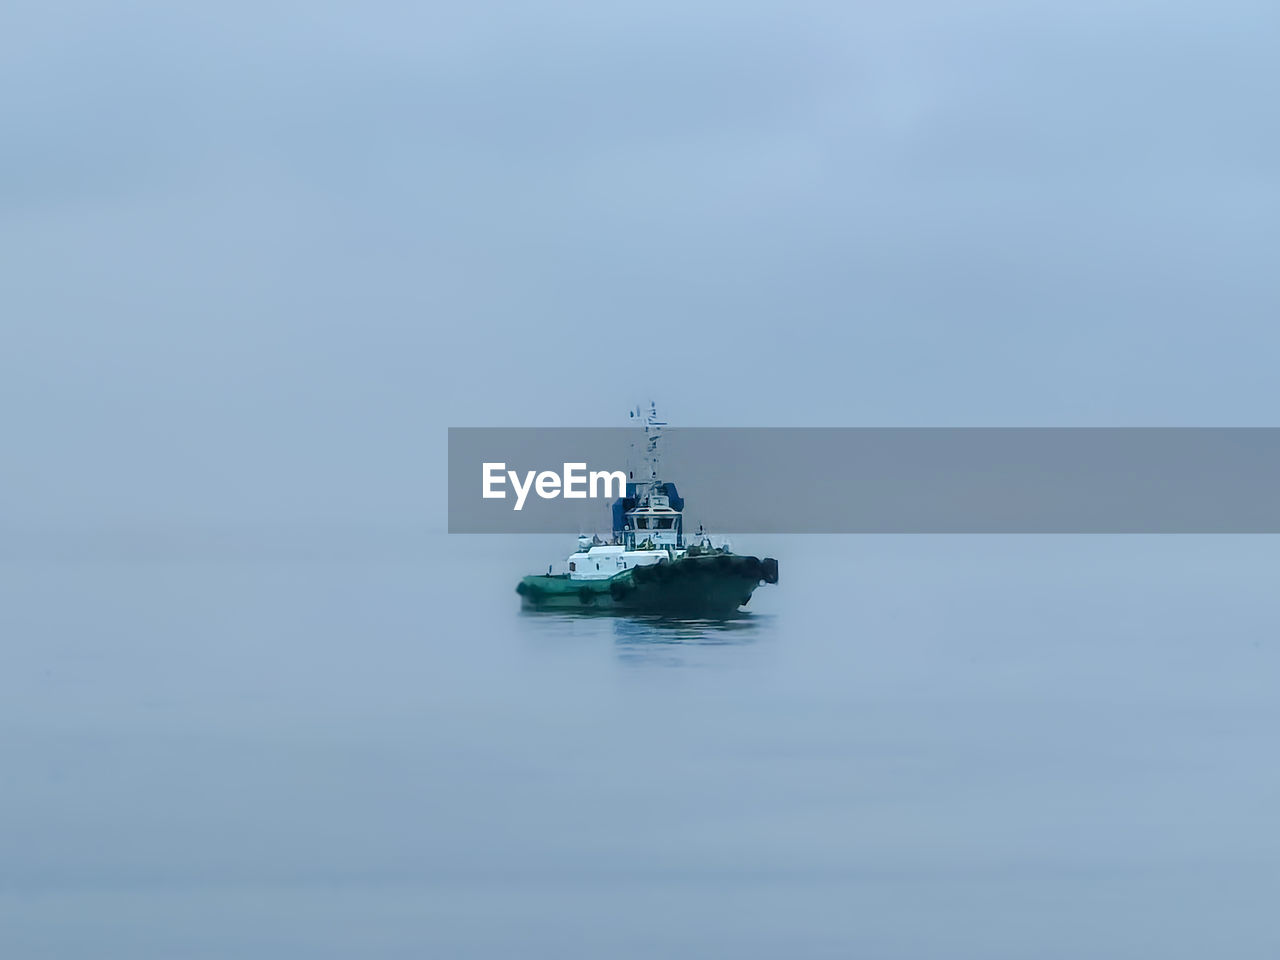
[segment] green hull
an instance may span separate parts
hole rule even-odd
[[[524,577],[516,588],[526,608],[542,610],[564,610],[677,613],[707,615],[732,613],[748,603],[755,589],[763,582],[777,583],[777,564],[775,560],[721,554],[717,556],[685,557],[673,562],[625,570],[608,579],[590,580],[572,579],[567,575],[534,575]]]

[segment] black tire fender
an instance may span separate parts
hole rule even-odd
[[[762,578],[766,583],[773,584],[777,584],[779,577],[779,567],[778,562],[775,558],[765,557],[761,563],[761,572]]]

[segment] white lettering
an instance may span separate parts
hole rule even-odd
[[[594,471],[590,473],[591,497],[619,498],[625,496],[626,486],[626,475],[621,471],[608,472],[604,471]],[[600,479],[604,481],[604,493],[597,493],[597,483]],[[612,494],[611,490],[615,481],[617,485],[617,492]]]
[[[493,490],[494,484],[502,484],[506,481],[503,473],[506,464],[501,462],[495,463],[486,462],[482,464],[483,476],[483,498],[506,498],[506,490]]]
[[[553,499],[558,495],[561,484],[560,476],[553,471],[543,471],[537,475],[536,487],[539,497],[546,499]]]
[[[529,470],[526,476],[525,484],[521,487],[518,475],[515,471],[507,471],[517,495],[517,499],[514,508],[517,511],[521,510],[528,493],[534,482],[535,471]]]
[[[585,473],[586,469],[586,462],[565,462],[564,467],[564,475],[563,496],[567,499],[584,499],[588,497],[586,485],[587,478]],[[575,488],[575,484],[581,484],[580,488]]]
[[[564,462],[562,474],[552,470],[530,470],[522,474],[515,470],[507,470],[504,462],[483,462],[482,467],[482,497],[486,499],[506,499],[505,485],[509,482],[515,493],[513,510],[522,511],[530,491],[536,490],[541,499],[554,499],[562,495],[565,499],[612,498],[625,496],[627,479],[624,471],[588,471],[586,462]]]

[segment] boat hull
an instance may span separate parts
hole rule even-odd
[[[692,615],[712,615],[733,613],[748,603],[755,589],[763,582],[777,583],[777,563],[774,559],[721,555],[711,557],[685,557],[673,562],[628,569],[608,579],[575,579],[565,575],[534,575],[523,578],[517,588],[526,609],[668,613]]]

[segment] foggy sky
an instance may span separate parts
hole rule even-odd
[[[8,5],[0,23],[0,266],[4,279],[0,422],[6,442],[0,521],[7,527],[412,523],[443,530],[443,460],[447,425],[618,425],[630,405],[653,398],[680,425],[1273,425],[1279,147],[1272,3],[900,4],[347,5]]]

